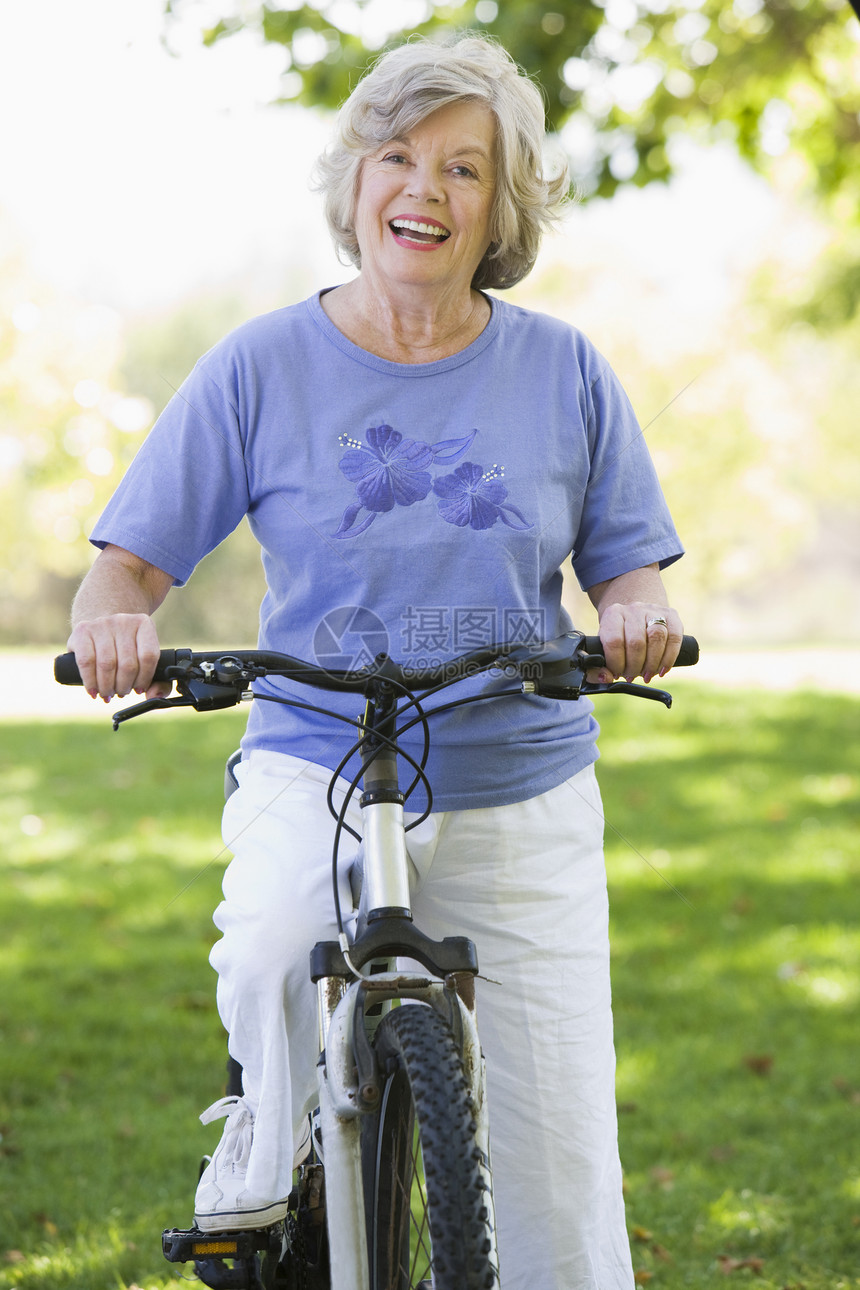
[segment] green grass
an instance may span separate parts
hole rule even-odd
[[[636,849],[609,830],[607,848],[612,897],[620,1130],[635,1262],[643,1284],[666,1288],[724,1286],[728,1276],[764,1287],[827,1290],[860,1284],[860,1073],[857,1024],[860,995],[860,804],[860,703],[834,696],[697,694],[684,688],[671,713],[604,707],[602,775],[608,820]]]
[[[731,697],[684,681],[672,712],[616,699],[604,700],[601,776],[609,824],[607,848],[612,900],[620,1127],[634,1259],[640,1282],[657,1290],[751,1284],[765,1290],[827,1290],[860,1285],[860,1075],[858,1068],[860,701],[832,696],[753,694]],[[0,951],[0,1290],[156,1290],[177,1285],[177,1272],[160,1258],[160,1230],[189,1221],[198,1158],[214,1141],[194,1117],[221,1092],[224,1052],[207,955],[223,863],[218,825],[223,760],[239,739],[241,714],[156,716],[113,735],[105,722],[7,724],[2,729],[3,932]]]
[[[0,1031],[2,1035],[0,1102],[0,1191],[3,1195],[0,1287],[18,1290],[112,1290],[127,1286],[176,1286],[176,1273],[160,1255],[160,1229],[189,1223],[197,1163],[213,1138],[194,1117],[223,1091],[224,1042],[214,1005],[214,977],[206,958],[216,934],[211,922],[224,863],[218,830],[223,762],[240,737],[242,718],[234,713],[204,717],[193,713],[156,717],[113,735],[107,723],[8,724],[3,728],[2,755],[6,928],[0,947]]]

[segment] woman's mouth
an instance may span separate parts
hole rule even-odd
[[[389,226],[398,240],[415,245],[438,245],[450,238],[450,231],[434,222],[419,221],[414,219],[398,217],[389,222]]]

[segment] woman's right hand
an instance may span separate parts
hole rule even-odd
[[[172,576],[141,558],[119,547],[107,545],[99,554],[80,586],[72,608],[73,628],[66,647],[75,654],[84,687],[93,699],[100,697],[106,702],[115,697],[124,697],[132,691],[153,698],[168,695],[172,683],[153,682],[152,678],[159,658],[160,648],[157,632],[151,616],[163,601],[173,581]]]
[[[93,699],[100,697],[106,702],[115,697],[124,697],[132,691],[150,698],[166,696],[173,686],[168,682],[153,682],[152,677],[159,659],[160,645],[152,617],[143,613],[117,613],[78,622],[69,636],[67,648],[74,653],[84,687]]]

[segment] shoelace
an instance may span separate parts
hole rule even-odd
[[[218,1162],[229,1167],[246,1164],[251,1144],[253,1129],[253,1115],[242,1098],[237,1096],[228,1096],[217,1101],[199,1116],[201,1123],[208,1124],[221,1117],[228,1117],[221,1143],[215,1154],[221,1158]]]

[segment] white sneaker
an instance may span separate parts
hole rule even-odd
[[[195,1223],[202,1232],[242,1230],[275,1225],[287,1215],[288,1199],[274,1201],[250,1195],[244,1187],[253,1133],[254,1117],[243,1098],[233,1096],[221,1099],[206,1110],[199,1118],[205,1125],[225,1115],[227,1119],[222,1139],[200,1179],[195,1198]]]

